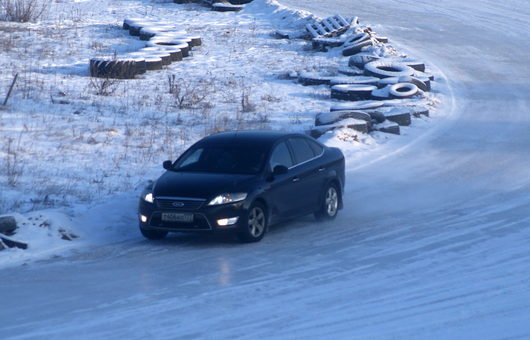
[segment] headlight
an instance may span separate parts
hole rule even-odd
[[[208,203],[208,205],[219,205],[224,204],[233,203],[245,200],[247,196],[247,193],[228,193],[226,194],[222,194],[217,196]]]
[[[144,197],[144,200],[149,203],[153,203],[154,201],[154,197],[152,193],[151,192],[147,193]]]

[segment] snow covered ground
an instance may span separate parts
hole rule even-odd
[[[530,68],[528,64],[529,45],[523,43],[530,30],[530,5],[517,1],[442,1],[438,2],[379,0],[369,2],[338,0],[327,2],[308,0],[302,6],[320,16],[338,13],[357,15],[414,55],[432,63],[444,72],[453,97],[444,99],[439,115],[428,130],[413,126],[409,135],[375,147],[366,160],[349,163],[345,208],[334,223],[314,223],[310,217],[273,228],[260,244],[241,245],[230,239],[206,238],[193,235],[177,235],[155,245],[136,236],[134,216],[121,206],[134,210],[134,197],[117,196],[125,201],[109,210],[102,204],[86,211],[82,223],[95,228],[94,235],[107,230],[117,243],[102,245],[96,241],[90,250],[27,265],[2,269],[0,331],[7,338],[107,338],[111,337],[206,338],[302,338],[387,339],[391,338],[522,339],[530,338],[529,205],[530,169],[528,124]],[[300,2],[284,0],[287,5],[300,7]]]
[[[338,66],[347,66],[348,58],[342,56],[339,49],[328,53],[313,51],[308,41],[300,39],[282,40],[273,37],[276,29],[304,32],[304,24],[313,17],[310,13],[286,8],[261,0],[249,4],[242,13],[219,13],[195,4],[178,5],[165,1],[102,2],[95,1],[54,3],[41,22],[30,24],[2,22],[1,27],[10,34],[2,37],[5,54],[0,60],[0,84],[7,88],[14,74],[20,74],[8,106],[0,112],[0,167],[0,213],[37,211],[47,223],[44,228],[27,223],[17,239],[31,244],[27,251],[12,249],[2,253],[0,264],[11,265],[34,258],[61,253],[68,249],[137,237],[137,230],[122,225],[134,225],[136,199],[146,180],[158,177],[162,170],[159,164],[166,159],[174,159],[188,146],[203,136],[218,131],[238,129],[277,129],[305,132],[313,126],[316,113],[329,111],[331,103],[328,86],[303,86],[287,75],[309,71],[336,72]],[[192,56],[158,71],[150,71],[134,80],[109,80],[89,78],[88,57],[136,51],[147,43],[121,29],[124,19],[138,17],[172,24],[176,28],[202,37],[203,45],[192,50]],[[413,126],[402,128],[404,138],[376,132],[366,135],[348,129],[322,136],[322,142],[343,148],[350,163],[373,161],[374,150],[386,142],[405,143],[431,125],[430,119],[414,119]],[[429,93],[416,101],[429,105],[432,117],[437,118],[435,103],[446,94],[444,85],[434,82],[434,96]],[[55,242],[57,228],[65,228],[81,236],[74,242]],[[396,54],[399,47],[388,44],[378,49]],[[442,80],[441,72],[427,63],[429,70]],[[106,211],[124,211],[109,218]],[[180,92],[170,90],[178,85],[182,86]],[[40,238],[42,234],[48,234],[47,243]],[[60,216],[56,222],[51,216]]]

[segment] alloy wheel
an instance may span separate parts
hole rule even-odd
[[[337,190],[332,186],[330,186],[326,192],[325,199],[325,206],[327,215],[331,217],[335,216],[337,212],[339,202]]]
[[[265,228],[265,213],[260,207],[256,206],[250,210],[248,220],[248,226],[250,234],[254,237],[259,237],[263,232]]]

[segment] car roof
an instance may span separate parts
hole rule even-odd
[[[308,137],[299,133],[276,131],[249,130],[251,131],[234,131],[217,133],[204,138],[199,142],[210,144],[210,143],[221,144],[234,144],[269,147],[273,145],[276,141],[285,137],[295,136]]]

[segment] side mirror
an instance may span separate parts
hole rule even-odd
[[[173,168],[172,165],[173,164],[171,160],[167,160],[163,162],[163,168],[167,170],[169,170]]]
[[[273,170],[273,175],[282,175],[287,173],[288,172],[288,168],[286,166],[280,165],[276,165]]]

